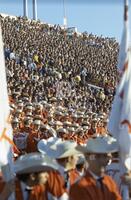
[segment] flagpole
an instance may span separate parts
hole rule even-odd
[[[123,12],[123,17],[124,27],[122,35],[121,42],[119,47],[118,62],[117,66],[119,74],[120,74],[120,77],[123,73],[124,69],[126,65],[127,59],[127,52],[129,48],[130,39],[129,26],[129,22],[128,24],[129,19],[128,14],[129,16],[128,12],[129,14],[129,4],[128,0],[124,0],[123,3],[124,4],[123,7],[124,7]]]
[[[28,19],[28,5],[27,0],[23,0],[23,13],[24,17],[27,17]]]
[[[38,17],[37,16],[37,0],[33,0],[32,4],[33,2],[33,20],[36,20],[36,22]]]
[[[128,13],[129,7],[128,9],[129,5],[128,0],[124,0],[124,21],[127,22],[128,20]]]
[[[63,10],[64,14],[63,19],[63,24],[64,28],[67,28],[67,23],[66,10],[65,0],[63,0]]]

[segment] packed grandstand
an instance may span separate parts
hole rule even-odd
[[[115,39],[109,38],[99,37],[90,33],[89,34],[85,33],[77,36],[77,33],[70,35],[58,25],[51,26],[47,24],[44,24],[39,21],[29,21],[28,19],[20,17],[15,18],[7,16],[6,17],[0,16],[1,21],[4,44],[5,57],[8,86],[8,91],[12,116],[12,124],[16,126],[14,136],[21,132],[24,132],[25,125],[28,123],[31,129],[35,122],[39,120],[40,126],[43,130],[43,125],[48,133],[52,128],[57,136],[59,129],[55,126],[60,123],[59,128],[64,128],[67,138],[73,135],[80,137],[77,133],[82,132],[82,137],[88,136],[88,132],[91,128],[92,121],[96,121],[96,128],[103,130],[110,110],[117,82],[117,68],[118,44]],[[68,121],[69,125],[64,126],[63,122]],[[106,134],[106,131],[98,132],[100,134]],[[41,133],[43,138],[48,137]],[[92,135],[96,133],[97,135],[97,130]]]

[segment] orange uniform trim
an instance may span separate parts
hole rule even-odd
[[[123,125],[126,124],[128,127],[128,133],[131,134],[131,125],[129,121],[128,120],[124,120],[120,123]]]
[[[127,60],[124,65],[123,70],[124,73],[128,68],[128,60]]]
[[[0,140],[1,142],[3,138],[4,139],[10,143],[8,144],[11,144],[14,148],[16,151],[16,152],[20,153],[18,149],[14,143],[6,134],[7,128],[4,128],[2,134],[0,138]]]

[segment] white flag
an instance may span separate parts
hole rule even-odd
[[[129,29],[128,25],[129,27],[128,16],[128,0],[125,1],[124,16],[124,27],[122,37],[120,46],[119,50],[118,61],[118,70],[120,73],[120,74],[122,73],[124,69],[126,64],[127,64],[127,52],[129,47],[130,37]]]
[[[121,72],[121,79],[118,85],[114,99],[108,125],[108,129],[117,140],[119,144],[120,150],[120,156],[123,163],[124,164],[126,159],[128,158],[128,164],[131,157],[131,50],[129,47],[129,37],[128,16],[128,0],[125,0],[124,21],[124,25],[125,25],[121,44],[119,53],[118,64],[119,72]],[[131,170],[131,165],[127,167],[129,168],[127,169]]]
[[[128,66],[128,67],[124,73],[125,73],[125,80],[122,91],[122,106],[121,111],[120,126],[119,141],[121,157],[123,162],[125,163],[125,162],[128,157],[128,161],[130,158],[130,161],[131,161],[131,51],[129,51]],[[128,167],[129,170],[131,170],[131,163],[130,164]]]
[[[114,100],[109,120],[108,127],[109,130],[116,139],[118,140],[120,149],[121,157],[122,161],[125,162],[126,158],[127,158],[131,157],[131,53],[128,49],[127,56],[127,60],[128,62],[127,67],[124,72],[121,79],[120,83],[118,86]],[[131,164],[129,167],[130,171],[131,169]]]
[[[11,164],[12,160],[12,143],[13,145],[12,138],[12,130],[11,126],[9,122],[10,112],[8,99],[7,88],[6,75],[5,68],[5,64],[3,50],[2,34],[1,27],[0,28],[0,76],[1,74],[0,81],[0,167],[5,166],[3,165]]]

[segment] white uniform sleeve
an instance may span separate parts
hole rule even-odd
[[[65,191],[65,194],[64,192],[62,196],[58,198],[54,196],[50,193],[48,193],[48,200],[69,200],[69,197],[67,193]]]

